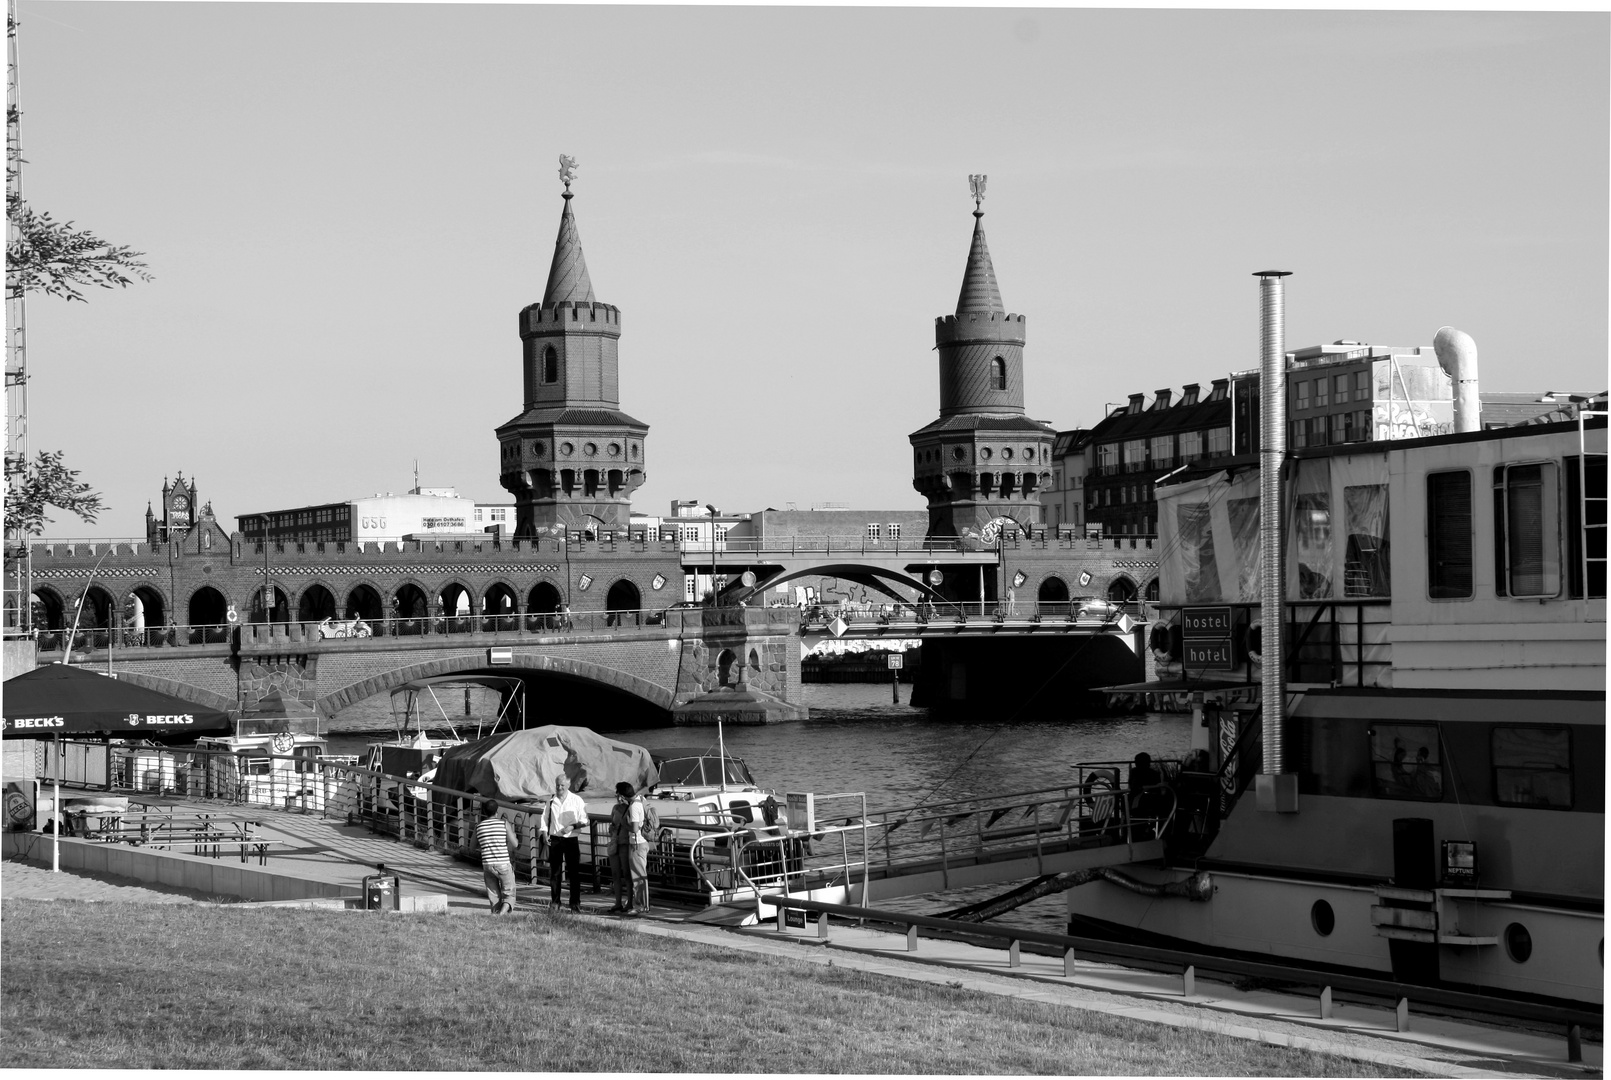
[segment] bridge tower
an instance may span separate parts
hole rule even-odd
[[[970,176],[975,202],[975,224],[956,313],[936,318],[936,347],[939,354],[940,417],[909,436],[914,452],[914,487],[929,501],[929,536],[955,536],[981,532],[993,519],[1006,518],[1025,528],[1043,521],[1040,491],[1051,483],[1053,428],[1026,415],[1023,372],[1025,316],[1005,311],[982,226],[985,176]]]
[[[626,532],[630,517],[630,495],[644,480],[644,442],[649,426],[620,411],[618,369],[619,309],[596,300],[570,204],[576,161],[562,155],[563,209],[544,298],[519,312],[519,332],[522,343],[523,412],[495,430],[500,444],[500,484],[516,498],[516,536],[525,538],[559,529],[580,533],[598,527]]]

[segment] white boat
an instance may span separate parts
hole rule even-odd
[[[394,776],[417,777],[432,768],[447,748],[525,726],[525,683],[514,676],[470,675],[448,675],[410,681],[392,690],[390,700],[394,724],[393,738],[370,743],[360,763],[363,767]]]
[[[1285,502],[1285,722],[1272,732],[1260,720],[1259,561],[1246,544],[1248,501],[1258,494],[1257,465],[1191,474],[1158,489],[1164,631],[1153,635],[1161,688],[1194,694],[1196,770],[1169,776],[1176,797],[1165,859],[1124,868],[1143,887],[1209,874],[1213,888],[1207,900],[1138,895],[1122,883],[1101,880],[1067,892],[1071,934],[1096,933],[1572,1004],[1603,1002],[1606,592],[1606,424],[1604,411],[1570,421],[1297,451]]]
[[[288,809],[322,810],[333,789],[333,781],[324,775],[318,763],[329,747],[317,714],[291,715],[246,716],[235,720],[232,735],[199,737],[196,742],[197,753],[177,767],[186,773],[185,789],[191,793],[246,804],[272,805]]]

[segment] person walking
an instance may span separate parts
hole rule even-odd
[[[580,912],[581,883],[579,838],[574,830],[587,822],[588,816],[584,801],[569,789],[569,778],[561,772],[555,779],[555,793],[547,802],[539,822],[539,842],[547,842],[552,906],[556,909],[560,906],[562,880],[568,880],[570,886],[569,911]]]
[[[481,819],[476,828],[475,833],[482,860],[487,894],[492,914],[501,915],[512,911],[516,898],[516,880],[510,854],[515,841],[512,824],[497,815],[498,803],[488,798],[481,803]]]
[[[642,833],[646,814],[641,800],[630,783],[623,781],[616,785],[616,803],[611,816],[611,857],[613,888],[615,903],[608,913],[615,914],[640,915],[647,913],[649,907],[647,869],[648,842]]]

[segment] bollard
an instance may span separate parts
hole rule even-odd
[[[828,914],[824,912],[819,914],[817,922],[817,935],[820,940],[828,940],[829,936],[829,919]]]
[[[1017,939],[1013,939],[1010,943],[1008,951],[1008,962],[1009,968],[1019,968],[1021,963],[1020,952],[1020,943]]]
[[[1396,1011],[1397,1025],[1397,1030],[1402,1033],[1409,1031],[1409,999],[1406,997],[1399,1000]]]
[[[777,933],[784,933],[786,930],[786,909],[779,905],[775,910],[775,928]]]
[[[1070,947],[1065,952],[1063,959],[1065,977],[1072,978],[1075,974],[1076,961],[1074,948]]]
[[[1582,1034],[1582,1027],[1579,1023],[1568,1024],[1567,1032],[1568,1062],[1573,1063],[1581,1063],[1583,1059],[1581,1042]]]
[[[1324,986],[1321,992],[1319,1000],[1319,1019],[1330,1019],[1332,1015],[1332,988],[1329,986]]]
[[[915,925],[909,925],[907,929],[906,936],[907,952],[916,952],[918,947],[918,927]]]
[[[1189,997],[1193,995],[1195,990],[1195,967],[1192,965],[1187,965],[1182,974],[1183,996]]]

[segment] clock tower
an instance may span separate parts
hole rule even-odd
[[[161,514],[160,521],[149,506],[146,514],[148,543],[157,543],[182,537],[196,526],[201,517],[194,479],[186,480],[181,471],[171,484],[165,477],[160,500]]]

